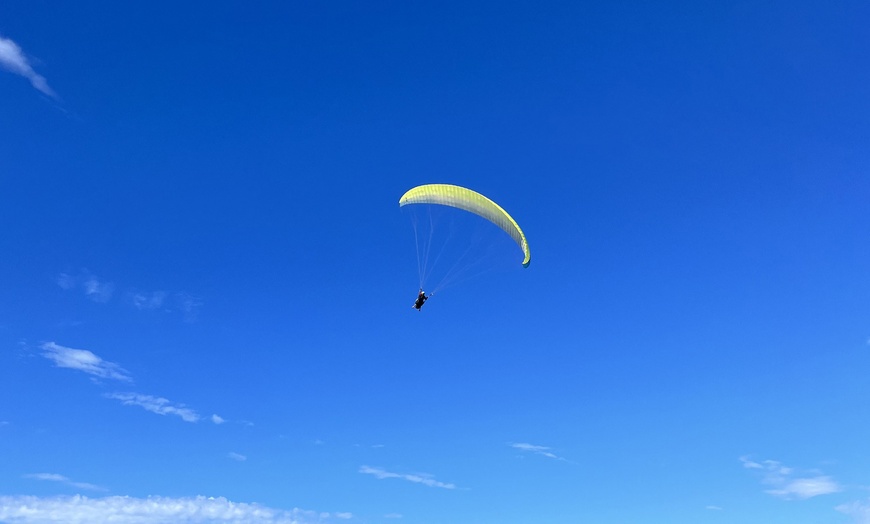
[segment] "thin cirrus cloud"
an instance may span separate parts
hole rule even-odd
[[[101,303],[105,303],[109,301],[113,295],[115,287],[113,283],[102,280],[86,270],[79,274],[61,273],[57,278],[57,284],[62,288],[66,290],[78,290],[83,292],[87,298],[95,302]]]
[[[43,356],[53,362],[58,367],[78,370],[97,378],[117,380],[132,383],[132,379],[126,370],[116,363],[106,361],[89,350],[65,347],[54,342],[45,342],[40,347],[43,351]],[[104,395],[108,398],[120,401],[123,405],[138,406],[155,414],[177,416],[187,422],[199,422],[203,417],[194,410],[182,404],[172,402],[166,398],[132,392],[117,392]],[[207,419],[218,425],[225,423],[225,419],[214,413]]]
[[[111,393],[106,395],[107,398],[118,400],[124,405],[141,407],[147,411],[161,415],[172,415],[180,417],[183,421],[194,423],[201,420],[201,416],[195,411],[182,404],[176,404],[164,398],[155,396],[136,393]]]
[[[142,311],[160,311],[180,314],[186,322],[192,322],[196,320],[203,302],[200,298],[185,292],[170,292],[162,290],[152,291],[130,290],[123,293],[121,301],[127,305]],[[107,303],[112,300],[116,289],[115,284],[99,277],[84,269],[78,273],[60,273],[56,279],[56,283],[64,290],[81,292],[91,301],[99,303]]]
[[[188,293],[182,292],[171,293],[164,291],[142,292],[144,291],[132,291],[127,294],[127,302],[135,308],[144,311],[154,311],[159,310],[170,313],[180,313],[184,320],[190,322],[195,321],[203,303],[201,299]]]
[[[89,350],[65,347],[54,342],[45,342],[40,347],[43,351],[43,356],[54,362],[57,367],[73,369],[86,373],[94,377],[128,382],[132,381],[127,371],[117,364],[104,360]]]
[[[246,456],[242,454],[234,452],[230,452],[226,455],[231,459],[239,462],[243,462],[247,460]]]
[[[152,292],[131,292],[129,295],[129,299],[131,303],[136,309],[145,310],[152,310],[161,308],[166,300],[167,293],[163,291],[156,291]]]
[[[46,79],[34,70],[27,57],[21,48],[17,43],[10,39],[0,36],[0,68],[21,76],[29,80],[32,86],[44,94],[53,98],[57,98],[56,94],[48,85]]]
[[[764,491],[773,496],[789,500],[796,499],[806,499],[818,496],[825,495],[842,491],[841,486],[829,476],[814,471],[804,475],[793,468],[785,466],[780,462],[772,460],[754,461],[745,456],[739,459],[745,468],[756,471],[760,474],[762,483],[770,487]]]
[[[33,474],[24,475],[25,478],[43,481],[57,482],[71,486],[80,489],[94,491],[107,491],[107,489],[90,483],[80,482],[74,481],[63,475],[52,473],[37,473]]]
[[[188,524],[208,522],[219,522],[229,524],[305,524],[322,523],[331,518],[330,514],[299,509],[285,510],[272,508],[255,503],[234,502],[222,497],[185,497],[177,498],[156,496],[144,498],[124,496],[113,496],[101,498],[93,498],[78,495],[54,497],[19,496],[0,496],[0,522],[20,524],[40,524],[51,523],[82,524],[98,522],[111,522],[117,524],[163,524],[170,522],[177,524]],[[339,513],[334,516],[340,519],[349,514]]]
[[[849,516],[855,524],[870,524],[870,500],[865,500],[841,504],[835,507],[834,509],[839,512]]]
[[[545,446],[535,445],[527,443],[510,443],[509,446],[515,449],[526,452],[540,455],[557,460],[565,460],[565,459],[551,452],[551,448]]]
[[[376,478],[380,479],[395,478],[402,479],[414,483],[418,483],[427,486],[448,489],[454,489],[457,487],[452,483],[447,483],[435,480],[432,475],[420,473],[414,474],[401,474],[387,471],[381,468],[366,466],[360,466],[359,472],[372,475]]]

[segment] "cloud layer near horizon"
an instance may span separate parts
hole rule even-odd
[[[114,496],[102,498],[92,498],[77,495],[56,497],[14,496],[0,496],[0,521],[11,524],[82,524],[98,522],[112,522],[117,524],[214,523],[231,524],[309,524],[331,518],[347,519],[350,514],[340,513],[333,515],[297,509],[285,510],[271,508],[254,503],[243,503],[233,502],[221,497],[184,497],[180,498],[160,497],[139,498],[123,496]]]

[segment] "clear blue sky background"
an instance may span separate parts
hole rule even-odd
[[[96,522],[122,509],[146,522],[571,523],[870,523],[870,388],[870,152],[870,6],[862,1],[621,2],[52,2],[29,0],[0,3],[0,412],[0,521],[14,523],[62,522]],[[453,287],[417,313],[408,308],[418,287],[413,234],[397,200],[407,188],[430,181],[460,184],[485,193],[512,213],[528,235],[533,255],[530,269],[492,273]]]

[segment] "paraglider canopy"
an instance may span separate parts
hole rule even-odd
[[[530,263],[530,252],[526,238],[518,224],[508,213],[497,204],[485,196],[472,190],[459,186],[447,184],[428,184],[415,187],[406,192],[399,200],[399,207],[412,204],[437,204],[461,209],[475,214],[493,223],[510,235],[520,248],[525,256],[522,262],[523,267],[528,267]]]

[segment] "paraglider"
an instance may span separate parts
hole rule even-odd
[[[425,302],[429,298],[421,288],[416,300],[412,307],[419,311],[420,311]]]
[[[508,213],[497,204],[483,195],[467,188],[448,184],[427,184],[410,189],[399,200],[399,207],[411,204],[434,204],[458,208],[475,214],[493,223],[509,234],[522,250],[524,257],[522,263],[523,267],[528,267],[530,263],[530,250],[525,236],[518,224]]]
[[[529,246],[526,237],[516,220],[501,207],[489,198],[468,188],[447,184],[428,184],[415,187],[407,191],[399,200],[399,207],[423,208],[443,206],[469,212],[493,224],[509,235],[523,253],[522,267],[528,268],[531,258]],[[417,242],[418,269],[420,273],[420,290],[412,308],[419,311],[427,299],[449,281],[456,281],[456,274],[460,273],[481,260],[483,249],[474,243],[456,261],[438,285],[427,295],[423,290],[424,282],[429,275],[429,257],[432,251],[435,226],[431,210],[429,210],[429,224],[428,231],[418,231],[418,217],[413,215],[415,238]],[[443,253],[443,245],[439,248],[436,244],[433,266],[438,262]],[[498,234],[491,237],[501,243]]]

